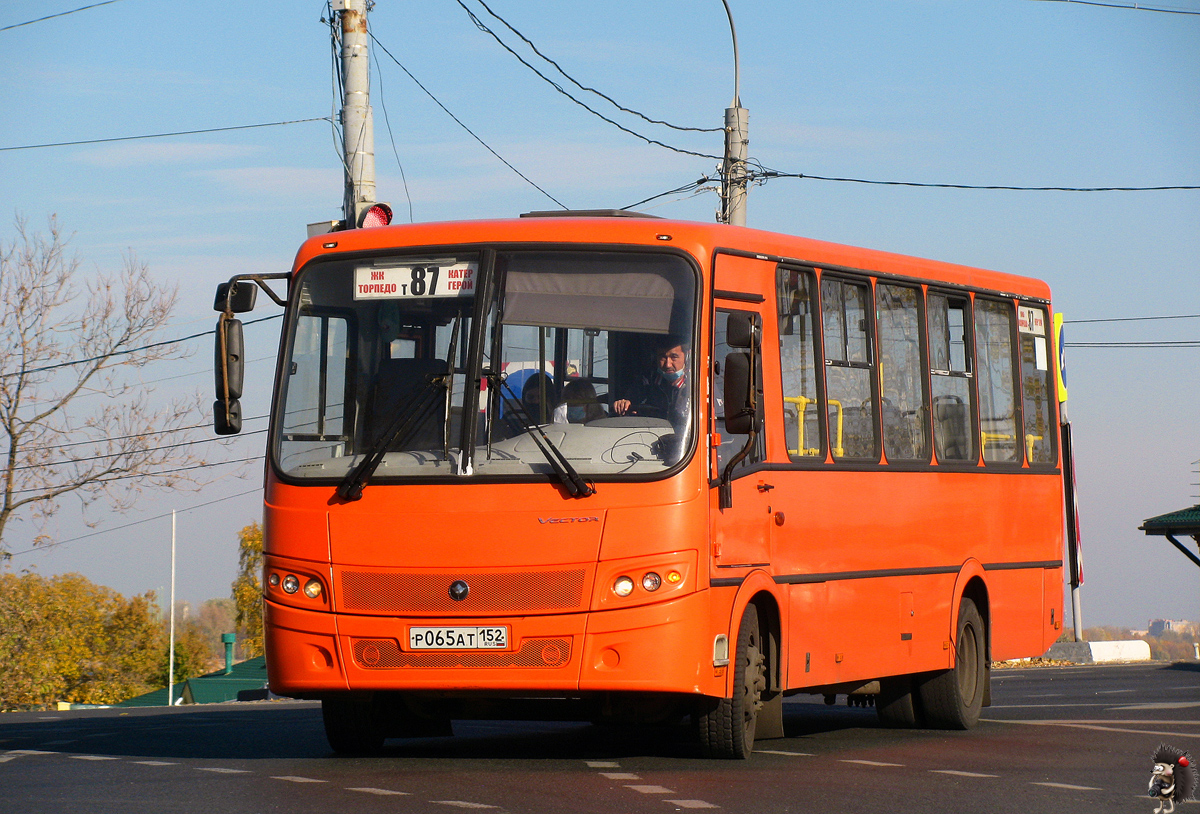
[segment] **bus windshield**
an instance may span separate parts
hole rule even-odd
[[[295,479],[340,479],[371,456],[370,482],[419,477],[544,477],[556,472],[545,448],[546,442],[583,477],[656,476],[676,465],[692,448],[695,394],[692,347],[697,272],[681,255],[658,251],[493,251],[474,249],[470,251],[378,256],[313,262],[297,273],[271,450],[280,473]]]

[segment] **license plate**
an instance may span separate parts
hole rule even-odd
[[[491,626],[489,627],[410,627],[409,632],[409,650],[441,649],[466,650],[491,649],[508,649],[508,626]]]

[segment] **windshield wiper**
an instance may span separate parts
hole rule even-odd
[[[492,372],[487,374],[490,385],[498,385],[501,398],[505,406],[514,416],[524,431],[534,441],[569,494],[573,497],[588,497],[596,492],[594,485],[584,480],[536,422],[528,414],[505,378]]]
[[[428,417],[436,404],[441,391],[445,388],[447,374],[429,374],[425,384],[405,408],[399,411],[385,431],[379,436],[366,455],[347,475],[336,489],[337,495],[345,501],[356,501],[361,499],[366,482],[376,470],[391,446],[398,441],[403,444]]]

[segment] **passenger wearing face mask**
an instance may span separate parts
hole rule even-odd
[[[667,419],[678,428],[689,424],[689,388],[687,378],[687,357],[689,346],[677,337],[664,337],[655,347],[654,370],[642,378],[634,392],[627,398],[618,399],[612,404],[616,415],[643,415]]]
[[[584,423],[608,416],[604,408],[599,402],[594,386],[590,382],[580,379],[567,380],[563,390],[563,402],[556,407],[553,416],[553,423]]]

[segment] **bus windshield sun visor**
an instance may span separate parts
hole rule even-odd
[[[497,386],[505,405],[522,426],[524,430],[537,446],[571,497],[588,497],[595,493],[595,485],[584,480],[548,436],[526,411],[520,399],[504,377],[489,373],[488,377],[490,386]]]
[[[572,328],[584,325],[597,330],[630,331],[663,334],[669,333],[675,296],[674,286],[659,272],[560,272],[537,270],[512,269],[506,274],[504,318],[506,324]]]
[[[398,411],[391,423],[378,438],[364,457],[346,476],[336,490],[339,497],[347,502],[361,499],[364,486],[379,466],[387,452],[394,446],[402,446],[427,418],[439,401],[439,393],[446,388],[450,373],[442,374],[429,374],[424,385],[402,410]]]

